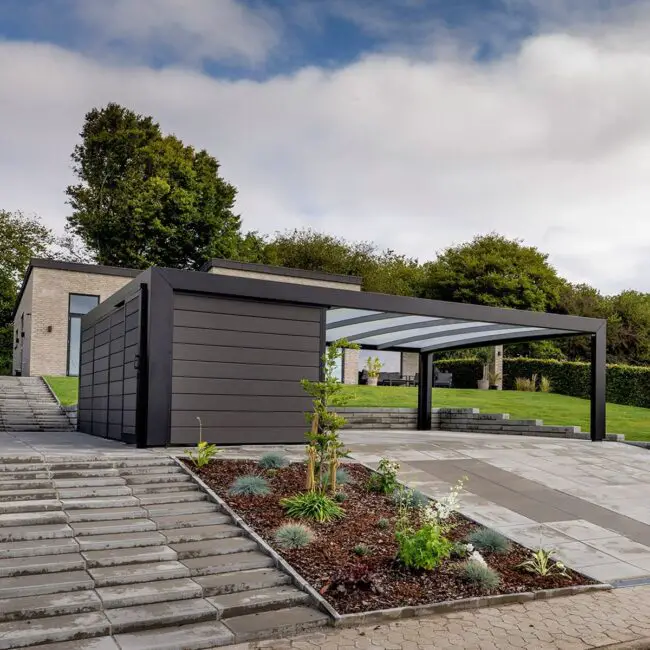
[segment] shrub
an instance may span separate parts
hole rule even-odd
[[[445,538],[439,526],[427,525],[416,531],[406,530],[396,532],[396,537],[398,544],[398,557],[406,567],[414,569],[422,569],[431,570],[440,565],[442,561],[450,556],[453,546],[452,542]]]
[[[458,558],[463,559],[467,557],[469,553],[469,550],[466,543],[461,542],[455,542],[451,550],[450,556],[454,558]]]
[[[517,377],[514,383],[514,387],[516,391],[529,392],[535,392],[536,388],[534,381],[532,379],[524,377]]]
[[[344,468],[340,468],[336,470],[336,481],[337,485],[345,485],[350,483],[351,479],[349,472]],[[330,475],[329,470],[325,470],[323,479],[325,484],[329,486],[330,480]]]
[[[377,527],[382,530],[388,529],[390,522],[387,518],[380,518],[377,523]]]
[[[347,494],[343,492],[337,492],[334,497],[335,501],[339,503],[344,503],[347,499]]]
[[[362,543],[358,544],[354,547],[353,552],[358,556],[363,557],[371,554],[371,549],[366,545]]]
[[[270,452],[263,455],[260,459],[258,463],[259,466],[264,469],[278,469],[283,468],[289,465],[289,460],[285,455],[278,453],[274,452]]]
[[[531,557],[518,566],[531,573],[544,577],[555,575],[567,576],[566,566],[561,562],[555,562],[550,558],[555,552],[554,550],[539,548],[537,551],[533,552]]]
[[[215,445],[202,440],[202,421],[198,416],[197,418],[199,429],[199,441],[195,450],[186,450],[185,454],[194,465],[197,468],[201,468],[210,462],[214,456],[223,451]]]
[[[494,570],[488,566],[484,565],[477,561],[469,560],[463,564],[462,572],[462,576],[465,581],[480,587],[481,590],[487,592],[492,591],[498,588],[501,582],[499,574]]]
[[[394,490],[398,488],[397,474],[400,467],[399,463],[382,458],[379,463],[376,471],[371,476],[369,482],[369,490],[384,494],[391,494]]]
[[[552,388],[550,379],[544,376],[543,375],[540,379],[540,391],[544,393],[550,393]]]
[[[509,540],[497,531],[487,528],[480,528],[471,532],[467,538],[468,542],[478,549],[482,551],[498,553],[505,553],[509,551],[511,545]]]
[[[274,540],[279,547],[287,550],[305,548],[313,539],[314,535],[310,528],[302,524],[285,524],[276,530],[274,536]]]
[[[430,503],[429,498],[420,491],[415,489],[405,488],[397,488],[393,493],[391,499],[395,506],[416,509],[423,508]]]
[[[237,478],[233,483],[228,492],[233,496],[267,496],[271,491],[265,478],[257,475],[246,475]]]
[[[344,510],[332,499],[325,494],[318,492],[305,492],[294,496],[282,499],[280,503],[285,509],[287,516],[298,519],[307,519],[316,521],[320,523],[325,523],[337,519],[343,518],[345,514]]]

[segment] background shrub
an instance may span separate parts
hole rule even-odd
[[[313,539],[314,535],[310,528],[302,524],[285,524],[277,529],[274,535],[274,540],[279,547],[287,550],[305,548]]]
[[[500,576],[495,570],[476,561],[470,560],[463,564],[462,575],[464,580],[470,583],[480,587],[482,591],[492,591],[498,588],[501,582]]]
[[[283,468],[289,465],[289,460],[284,454],[274,452],[270,452],[263,455],[258,462],[259,466],[264,469],[278,469]]]
[[[470,533],[467,538],[467,541],[480,551],[485,551],[499,553],[504,553],[508,551],[511,545],[509,540],[497,531],[487,528],[478,528]]]
[[[418,508],[425,507],[430,502],[429,498],[420,491],[416,489],[406,488],[398,488],[393,493],[391,497],[392,502],[397,506],[413,508]]]
[[[505,358],[503,362],[503,380],[505,389],[512,390],[517,377],[531,377],[536,373],[539,379],[543,376],[549,380],[554,393],[587,399],[590,397],[590,364],[583,362],[558,361],[553,359]],[[650,408],[650,366],[636,366],[609,364],[607,368],[607,401],[611,403]],[[482,370],[481,363],[475,359],[454,359],[436,362],[436,367],[443,372],[452,372],[454,388],[476,388],[476,381],[481,378]]]
[[[245,475],[237,478],[233,483],[229,490],[229,494],[233,496],[263,496],[268,495],[271,491],[265,478],[257,475]]]
[[[281,500],[281,504],[289,517],[299,519],[308,519],[323,523],[344,517],[345,511],[332,499],[328,495],[317,492],[305,492]]]
[[[351,478],[349,472],[344,468],[341,467],[336,470],[336,479],[337,485],[345,485],[351,482]],[[324,472],[324,483],[329,486],[329,470]]]

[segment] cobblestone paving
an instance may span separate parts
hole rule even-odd
[[[476,650],[508,650],[519,648],[530,650],[575,650],[601,647],[650,637],[650,585],[528,603],[454,613],[425,618],[402,620],[394,623],[325,631],[292,638],[248,643],[231,646],[230,650],[270,649],[275,650],[356,650],[380,648],[387,650],[427,650],[433,648]],[[650,642],[635,647],[650,647]]]

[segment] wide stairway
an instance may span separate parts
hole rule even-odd
[[[43,381],[40,377],[14,377],[2,376],[0,380],[0,431],[62,431],[74,429],[69,419],[61,410],[56,401]]]
[[[48,650],[188,650],[217,647],[255,639],[282,636],[325,625],[330,619],[312,605],[309,596],[291,585],[290,577],[273,566],[273,561],[225,515],[171,458],[146,453],[92,460],[44,462],[39,458],[6,458],[0,461],[0,650],[32,646]]]

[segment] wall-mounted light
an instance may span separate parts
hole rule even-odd
[[[47,328],[47,332],[50,333],[53,331],[53,327],[52,325],[48,325]]]

